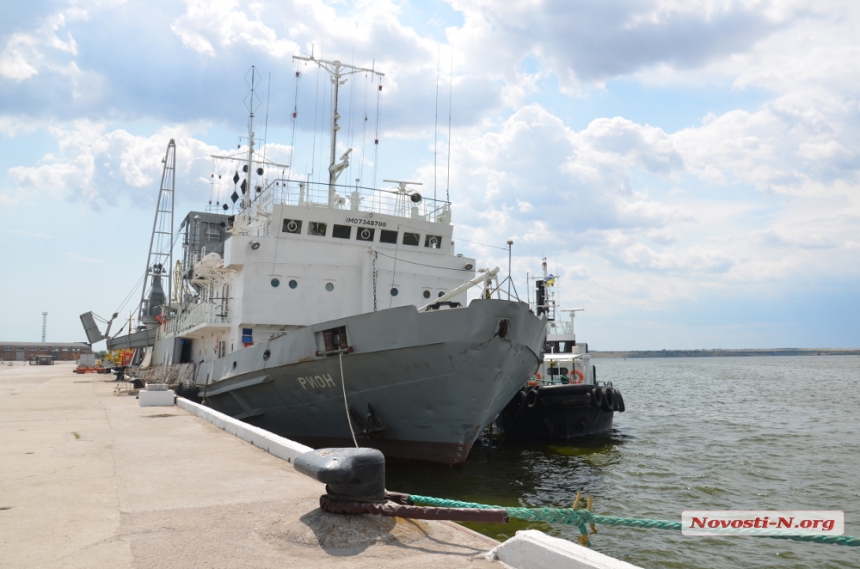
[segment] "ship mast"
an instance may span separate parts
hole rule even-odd
[[[251,75],[250,87],[250,91],[247,104],[249,112],[248,131],[248,149],[246,181],[246,187],[242,197],[242,206],[245,213],[248,214],[250,207],[250,199],[252,187],[254,142],[254,136],[253,125],[255,105],[256,93],[255,95],[256,81],[255,66],[252,66],[250,71]]]
[[[249,112],[248,127],[248,150],[247,157],[239,157],[242,155],[211,155],[212,158],[240,162],[243,166],[245,177],[242,181],[243,186],[241,210],[229,231],[234,234],[248,234],[251,220],[251,209],[252,193],[255,189],[254,176],[263,177],[262,165],[271,166],[287,169],[289,165],[276,163],[265,159],[256,158],[257,167],[255,171],[255,147],[254,112],[258,105],[258,98],[256,94],[256,88],[259,82],[256,73],[255,66],[251,66],[246,78],[250,75],[249,86],[250,90],[245,102]],[[234,185],[238,184],[241,179],[238,170],[233,178]],[[234,204],[235,202],[235,189],[234,191]],[[225,211],[227,207],[225,203]]]
[[[340,162],[336,161],[337,132],[341,128],[337,121],[340,117],[338,110],[338,99],[339,87],[347,82],[346,76],[361,72],[369,73],[383,78],[384,74],[372,68],[362,68],[343,63],[337,60],[327,60],[311,57],[293,56],[293,60],[301,60],[317,64],[320,68],[328,72],[333,86],[331,132],[330,160],[329,173],[329,190],[328,203],[329,207],[333,207],[335,202],[335,184],[341,172],[349,166],[349,158],[352,148],[348,149],[340,158]]]

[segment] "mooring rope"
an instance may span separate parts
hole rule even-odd
[[[562,508],[530,508],[497,506],[417,495],[408,496],[408,503],[442,508],[479,509],[504,509],[508,517],[531,522],[546,522],[577,526],[581,535],[580,541],[587,545],[587,525],[601,524],[615,526],[682,531],[681,522],[672,521],[597,515],[586,509]],[[860,537],[829,535],[753,535],[753,537],[766,537],[786,540],[832,544],[854,547],[860,546]]]
[[[342,351],[339,350],[338,353],[341,383],[342,385],[345,413],[352,439],[356,448],[359,448],[353,428],[348,405],[342,361]]]

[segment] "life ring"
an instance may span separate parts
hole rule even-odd
[[[569,380],[570,384],[578,385],[584,383],[584,375],[582,371],[574,369],[570,372],[569,376]],[[577,378],[574,381],[574,376]]]

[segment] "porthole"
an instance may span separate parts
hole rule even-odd
[[[333,291],[334,287],[333,283],[330,282],[325,284],[325,289],[330,292]]]
[[[232,364],[232,368],[235,369],[237,367],[237,363],[235,360]]]
[[[426,290],[423,292],[423,296],[425,299],[429,299],[431,295],[430,291],[428,290]]]
[[[271,354],[270,350],[268,349],[266,350],[265,350],[263,354],[263,358],[264,360],[268,360],[270,358]]]
[[[275,278],[274,278],[270,280],[272,288],[273,287],[278,287],[280,283],[279,279]]]
[[[437,296],[441,298],[443,295],[444,297],[445,292],[439,292]]]
[[[290,280],[288,284],[288,286],[292,289],[293,289],[297,288],[298,284],[296,280]]]
[[[391,288],[390,292],[391,296],[397,296],[399,292],[397,288]]]

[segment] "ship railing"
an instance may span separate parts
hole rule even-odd
[[[213,324],[224,325],[230,323],[230,319],[228,314],[224,312],[222,302],[217,302],[218,298],[211,301],[206,301],[184,308],[177,317],[167,322],[167,333],[170,335],[175,335],[183,333],[191,329],[204,324]]]
[[[451,217],[450,202],[427,197],[416,191],[410,190],[405,193],[396,188],[388,189],[376,189],[367,187],[335,185],[335,195],[330,198],[329,184],[325,183],[299,181],[282,178],[270,182],[252,203],[252,215],[271,211],[273,205],[301,205],[309,207],[331,208],[360,213],[377,213],[399,217],[442,223],[450,223]]]

